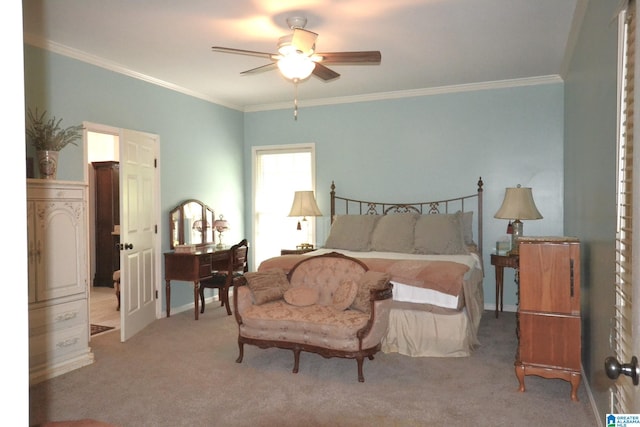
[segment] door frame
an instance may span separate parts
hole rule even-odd
[[[156,296],[155,299],[155,316],[156,320],[162,317],[161,290],[161,280],[162,274],[161,270],[162,262],[161,242],[163,241],[161,221],[160,180],[160,170],[161,166],[159,141],[156,140],[154,151],[157,159],[154,178],[154,186],[153,190],[157,197],[154,197],[154,204],[153,208],[155,223],[157,228],[156,237],[153,244],[154,253],[154,273],[155,281],[154,288]],[[87,194],[89,189],[88,147],[87,138],[87,132],[93,132],[113,135],[119,138],[123,129],[115,127],[91,122],[83,121],[83,179],[87,189]],[[121,331],[125,316],[122,311],[120,313],[120,325]],[[89,223],[89,209],[86,209],[86,219],[88,225]],[[90,298],[90,293],[89,288],[87,290],[88,298]],[[87,231],[87,240],[88,242],[89,236]],[[123,154],[121,150],[120,158]],[[94,242],[89,242],[92,246]],[[92,286],[89,282],[87,286]],[[88,321],[90,323],[90,315]]]

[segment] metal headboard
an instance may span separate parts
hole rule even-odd
[[[482,207],[483,183],[481,176],[477,183],[477,190],[474,194],[441,200],[410,203],[373,202],[337,196],[335,192],[336,184],[332,181],[330,194],[331,206],[331,224],[334,220],[336,215],[336,201],[341,205],[340,214],[365,215],[381,215],[414,212],[420,214],[454,213],[458,211],[466,212],[474,211],[477,222],[477,242],[479,253],[482,254],[483,242],[483,211]]]

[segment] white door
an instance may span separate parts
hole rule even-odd
[[[155,135],[122,129],[120,133],[120,189],[121,297],[121,342],[126,341],[156,319],[156,254],[155,247],[157,219],[155,215],[157,183],[156,163],[159,138]]]

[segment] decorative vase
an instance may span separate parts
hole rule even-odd
[[[44,150],[42,151],[37,151],[38,167],[39,165],[40,178],[45,179],[56,179],[57,173],[57,168],[59,151]]]

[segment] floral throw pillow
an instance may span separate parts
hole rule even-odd
[[[358,290],[355,298],[351,306],[352,309],[358,310],[367,313],[371,312],[370,294],[371,290],[382,290],[390,280],[390,275],[387,273],[378,272],[369,270],[360,278],[358,285]]]
[[[247,284],[252,294],[254,304],[259,305],[269,302],[282,299],[285,292],[290,286],[285,273],[280,269],[274,269],[262,272],[249,272],[244,274]]]
[[[317,303],[319,299],[319,293],[317,289],[309,288],[299,286],[288,289],[284,294],[284,298],[287,303],[296,306],[301,307],[313,305]]]
[[[331,306],[338,311],[343,311],[350,307],[355,299],[358,291],[358,285],[355,281],[351,280],[347,280],[341,283],[334,293],[332,297],[332,302]]]

